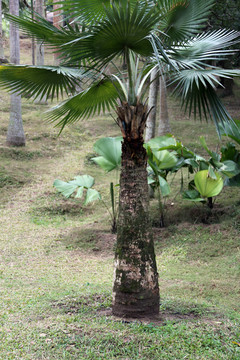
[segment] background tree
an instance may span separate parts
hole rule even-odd
[[[4,59],[4,54],[3,39],[2,23],[2,1],[0,1],[0,60],[3,59]]]
[[[167,90],[165,77],[163,74],[159,79],[159,99],[160,97],[159,104],[159,121],[158,125],[157,136],[159,136],[167,134],[171,132],[168,110],[167,97]]]
[[[25,146],[25,137],[23,127],[21,105],[21,96],[16,93],[11,94],[10,115],[10,119],[7,134],[7,144],[11,146]],[[20,49],[19,32],[18,28],[16,24],[10,23],[10,62],[14,64],[20,64]],[[19,15],[19,0],[10,0],[9,3],[10,10],[10,14],[17,16]]]
[[[218,0],[213,7],[209,18],[208,25],[208,29],[216,29],[227,28],[235,30],[240,32],[240,0]],[[222,60],[222,66],[231,69],[240,66],[240,54],[238,50],[231,59],[227,59]],[[222,93],[222,96],[228,96],[233,94],[233,79],[222,78],[222,83],[225,89]],[[240,51],[240,47],[238,44],[237,47]]]
[[[43,41],[38,41],[40,40],[36,41],[36,48],[35,46],[36,52],[36,64],[37,66],[41,66],[44,65],[44,45]],[[45,18],[45,11],[44,0],[36,0],[35,3],[35,12],[42,17]],[[47,104],[46,96],[44,96],[41,100],[37,98],[35,102],[39,104]]]
[[[152,109],[149,115],[147,120],[146,129],[145,142],[147,142],[152,138],[156,136],[156,127],[157,129],[157,136],[164,135],[170,133],[171,129],[169,120],[167,98],[167,89],[166,85],[165,76],[161,70],[160,75],[157,69],[152,72],[150,81],[148,107]]]
[[[239,71],[226,70],[211,67],[211,61],[216,58],[222,58],[228,55],[227,47],[233,45],[239,35],[235,32],[222,31],[197,35],[198,31],[203,27],[212,4],[212,0],[168,1],[133,1],[65,0],[62,4],[62,12],[77,19],[81,26],[70,26],[58,29],[39,16],[33,21],[16,17],[11,17],[25,32],[49,44],[61,54],[61,67],[0,66],[0,85],[22,92],[30,91],[35,97],[46,95],[51,98],[65,92],[74,95],[55,107],[49,116],[62,130],[66,125],[101,112],[115,110],[117,114],[117,121],[123,137],[117,242],[115,257],[115,273],[113,293],[113,314],[123,316],[135,316],[155,314],[159,313],[159,298],[158,277],[148,208],[147,155],[143,143],[143,136],[149,112],[145,98],[149,83],[148,79],[155,68],[160,70],[164,62],[168,73],[182,97],[182,101],[190,111],[214,120],[216,124],[231,119],[215,93],[218,76],[238,75]],[[81,79],[86,88],[78,93],[74,93]],[[117,68],[124,58],[127,70]],[[158,30],[162,28],[167,29],[167,36]],[[185,21],[177,22],[181,13]],[[112,73],[108,73],[111,65]]]
[[[159,88],[159,79],[158,70],[157,68],[152,71],[150,79],[149,96],[148,102],[148,106],[151,111],[149,115],[147,120],[146,127],[145,142],[149,142],[148,141],[155,136],[156,119],[157,115],[158,98]]]

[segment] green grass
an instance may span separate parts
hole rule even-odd
[[[240,360],[240,305],[239,301],[240,287],[240,226],[239,189],[225,189],[217,199],[213,212],[209,214],[206,208],[184,202],[179,195],[179,178],[175,178],[172,184],[172,194],[166,201],[165,207],[166,229],[154,228],[154,234],[160,283],[161,301],[160,317],[125,321],[111,316],[111,298],[113,271],[113,255],[116,237],[110,233],[110,220],[106,208],[99,202],[84,206],[82,202],[75,199],[64,199],[53,189],[53,181],[57,178],[68,181],[78,174],[89,174],[95,177],[95,187],[101,192],[106,203],[110,206],[109,191],[109,181],[116,181],[116,175],[111,173],[106,176],[91,160],[94,154],[92,145],[99,137],[119,135],[119,130],[110,116],[103,116],[78,123],[66,129],[59,138],[52,125],[45,123],[42,114],[49,106],[32,104],[23,99],[23,119],[27,142],[25,148],[8,148],[5,144],[8,122],[9,96],[1,91],[0,100],[3,109],[0,113],[0,329],[0,360],[53,360],[72,359],[167,360],[200,360],[212,359]],[[220,146],[214,127],[187,119],[179,110],[178,104],[169,97],[171,125],[174,135],[193,150],[206,156],[200,145],[199,136],[204,135],[210,148],[215,149]],[[155,224],[158,220],[157,203],[154,199],[151,203],[151,216]],[[236,98],[227,99],[231,110],[236,116]]]

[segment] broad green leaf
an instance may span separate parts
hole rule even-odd
[[[217,179],[216,175],[211,165],[210,167],[209,165],[208,169],[208,173],[209,177],[215,180]]]
[[[182,195],[183,197],[183,199],[190,201],[196,202],[200,202],[204,201],[204,199],[200,197],[200,193],[196,190],[186,190],[188,191],[184,191]]]
[[[233,161],[229,160],[227,160],[223,162],[223,164],[219,169],[219,171],[228,177],[231,178],[239,174],[240,172],[240,165],[239,165]]]
[[[75,194],[75,198],[82,198],[83,194],[84,188],[83,186],[80,186],[77,191],[76,196]]]
[[[148,176],[148,185],[150,185],[156,182],[156,180],[155,180],[150,176]]]
[[[168,135],[164,136],[156,137],[150,140],[150,141],[145,145],[150,146],[151,149],[155,149],[160,150],[163,148],[170,146],[176,146],[176,142],[175,138],[171,135],[167,136]]]
[[[88,189],[86,195],[85,201],[84,204],[86,205],[91,202],[102,199],[100,194],[97,190],[93,189]]]
[[[71,184],[82,187],[87,188],[91,188],[94,184],[95,181],[93,177],[89,175],[84,175],[80,176],[76,176],[73,180],[68,183]]]
[[[65,182],[61,180],[56,179],[53,184],[53,186],[58,190],[56,191],[63,193],[61,194],[68,198],[69,197],[74,193],[77,188],[77,185],[75,184],[71,184],[67,182]]]
[[[156,162],[158,169],[161,170],[170,169],[176,165],[178,160],[177,159],[175,155],[166,150],[157,151],[153,150],[154,159]]]
[[[231,178],[228,178],[226,179],[224,184],[227,186],[233,187],[237,186],[235,187],[240,187],[240,174],[237,175]]]
[[[221,149],[221,162],[223,162],[227,160],[231,160],[235,162],[240,163],[240,151],[236,149],[236,145],[232,143],[227,143],[226,146],[222,146]]]
[[[192,168],[197,168],[199,167],[199,163],[194,159],[193,158],[190,158],[183,160],[184,164],[190,165]]]
[[[159,184],[161,193],[163,197],[169,195],[171,191],[169,186],[167,182],[163,177],[159,176],[158,175]]]
[[[208,147],[204,136],[200,136],[200,142],[203,147],[212,158],[212,152]]]
[[[215,152],[210,150],[207,145],[204,136],[201,136],[200,139],[200,141],[203,147],[212,158],[213,160],[217,162],[220,161],[220,155]]]
[[[221,191],[223,187],[223,181],[220,175],[216,172],[215,173],[217,179],[216,180],[209,177],[209,173],[208,170],[204,170],[197,172],[194,178],[195,185],[201,196],[205,198],[217,196]]]
[[[95,157],[91,159],[97,164],[104,170],[107,172],[114,170],[116,167],[115,165],[107,160],[102,156],[98,156],[100,157]]]
[[[102,138],[96,141],[94,145],[94,150],[101,156],[93,158],[94,161],[101,167],[106,171],[108,172],[114,169],[119,169],[121,165],[121,149],[122,137],[105,137],[107,138]]]

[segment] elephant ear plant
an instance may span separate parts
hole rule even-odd
[[[207,145],[204,137],[200,137],[200,141],[204,149],[211,157],[207,160],[202,158],[195,161],[198,165],[195,169],[197,172],[194,177],[194,181],[190,181],[188,190],[183,193],[183,198],[190,201],[201,202],[207,202],[209,208],[213,209],[213,197],[217,196],[222,190],[223,186],[239,186],[240,162],[240,155],[234,144],[229,143],[225,146],[221,146],[221,152],[219,153],[210,150]]]
[[[176,165],[178,160],[174,152],[170,152],[169,150],[166,150],[166,148],[176,145],[176,140],[171,136],[163,136],[151,139],[145,146],[147,151],[148,159],[148,184],[152,189],[157,191],[157,195],[160,214],[160,227],[164,227],[164,212],[162,198],[168,196],[170,193],[170,187],[167,181],[167,175],[172,172]]]
[[[146,99],[150,76],[154,69],[166,69],[165,74],[176,87],[176,91],[181,97],[182,103],[189,111],[214,121],[216,125],[231,118],[216,95],[215,88],[219,82],[218,78],[239,75],[239,70],[222,69],[212,65],[232,54],[228,49],[238,41],[239,33],[234,31],[219,30],[197,34],[204,30],[207,18],[214,3],[214,0],[188,0],[184,1],[168,0],[103,0],[66,0],[57,2],[66,19],[76,19],[78,25],[70,24],[64,27],[57,28],[38,15],[31,19],[30,15],[23,18],[9,16],[10,20],[20,27],[22,32],[51,47],[59,56],[60,66],[0,66],[0,85],[9,90],[20,94],[31,93],[34,98],[49,98],[69,94],[62,103],[56,106],[48,113],[49,119],[57,124],[61,132],[66,125],[104,112],[115,111],[117,123],[123,136],[117,238],[117,244],[115,254],[115,274],[113,292],[113,315],[135,317],[159,313],[159,295],[158,276],[151,225],[149,217],[147,173],[147,155],[143,143],[144,132],[149,112]]]
[[[97,190],[92,188],[92,185],[93,187],[95,181],[93,177],[89,175],[83,175],[81,176],[77,176],[72,180],[68,182],[67,182],[57,179],[54,181],[53,185],[56,189],[60,193],[67,198],[71,197],[73,194],[75,198],[84,198],[84,205],[86,205],[91,202],[102,199],[100,194]]]
[[[95,152],[99,154],[100,156],[92,158],[93,161],[101,167],[104,171],[109,172],[115,170],[116,172],[116,184],[110,181],[110,192],[111,204],[112,212],[110,213],[112,220],[112,233],[116,233],[117,229],[117,201],[115,193],[116,193],[116,189],[119,185],[119,178],[118,176],[121,164],[121,145],[123,138],[121,137],[108,137],[99,139],[95,142],[94,147]]]
[[[197,172],[194,177],[194,185],[191,181],[191,190],[188,190],[183,193],[183,198],[190,201],[199,202],[204,202],[208,201],[208,206],[211,210],[213,208],[213,204],[212,199],[216,196],[222,191],[223,185],[223,181],[219,173],[213,171],[210,166],[209,170],[202,170]]]
[[[225,180],[225,185],[230,186],[235,186],[239,187],[240,185],[240,152],[239,148],[240,142],[240,120],[234,120],[234,122],[229,124],[230,123],[224,122],[225,123],[221,126],[220,127],[221,135],[226,136],[231,139],[235,141],[236,143],[229,142],[224,146],[221,149],[221,161],[230,162],[228,161],[234,162],[231,164],[233,168],[234,166],[235,172],[234,176],[229,178]],[[235,167],[234,165],[233,163],[235,163]],[[239,170],[238,172],[236,171]]]

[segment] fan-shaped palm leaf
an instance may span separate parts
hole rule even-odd
[[[67,17],[74,18],[79,21],[79,20],[85,22],[85,24],[89,25],[89,23],[93,23],[102,19],[106,16],[105,9],[111,9],[112,5],[119,6],[126,4],[129,0],[120,0],[122,1],[117,0],[113,1],[107,0],[81,0],[81,4],[78,0],[65,0],[64,2],[62,1],[55,2],[56,5],[59,5],[59,7]],[[140,0],[131,0],[129,4],[133,9],[137,2],[139,6],[145,6],[147,2]],[[152,0],[148,1],[148,5],[154,6],[156,1]]]
[[[183,40],[195,34],[204,26],[211,9],[214,3],[214,0],[160,0],[155,2],[161,14],[160,28],[167,33],[168,37],[165,37],[166,42],[170,43],[178,41]]]
[[[66,54],[68,60],[84,59],[89,58],[104,64],[109,63],[114,57],[126,53],[126,51],[131,50],[143,56],[150,56],[152,53],[152,47],[148,39],[146,38],[157,25],[159,17],[154,8],[149,8],[150,5],[140,6],[137,2],[132,12],[128,1],[124,4],[118,7],[113,3],[111,10],[105,8],[106,17],[91,29],[87,36],[74,40],[74,46],[68,54]],[[62,46],[63,51],[67,47],[69,47],[69,43]]]
[[[94,114],[103,111],[107,110],[109,111],[117,105],[117,99],[119,98],[119,94],[118,83],[114,83],[108,79],[103,79],[93,84],[88,90],[83,91],[67,100],[50,110],[48,117],[51,121],[57,121],[57,126],[61,126],[61,131],[67,123],[72,123],[82,118],[89,117]]]
[[[81,36],[81,34],[74,31],[74,29],[70,27],[62,28],[57,28],[45,19],[42,17],[36,14],[34,19],[31,18],[31,14],[24,17],[19,17],[8,15],[7,18],[12,22],[19,26],[24,34],[49,44],[51,46],[59,48],[62,44],[67,43]]]
[[[170,52],[169,54],[173,60],[177,61],[179,66],[186,67],[194,66],[195,64],[199,66],[206,66],[206,61],[213,60],[220,60],[226,57],[226,56],[234,54],[234,49],[230,50],[226,49],[235,44],[239,41],[240,32],[234,31],[224,29],[211,32],[203,33],[191,38],[183,44],[175,45],[171,50],[173,51],[172,56]]]
[[[213,119],[219,133],[219,123],[228,122],[231,118],[224,106],[218,97],[215,90],[215,85],[219,83],[218,78],[219,76],[224,77],[228,77],[232,75],[240,75],[240,70],[205,69],[189,69],[176,73],[174,76],[174,81],[178,83],[175,92],[181,93],[182,103],[185,107],[185,110],[189,109],[189,115],[193,111],[195,117],[199,115],[201,120],[203,115],[207,121],[209,118]]]
[[[17,66],[7,65],[5,66],[0,66],[0,85],[9,90],[23,94],[27,94],[35,98],[46,96],[52,99],[56,96],[63,95],[64,92],[69,93],[73,93],[75,86],[79,83],[82,78],[86,76],[86,72],[81,70],[62,67],[46,66],[37,67],[31,66]]]

